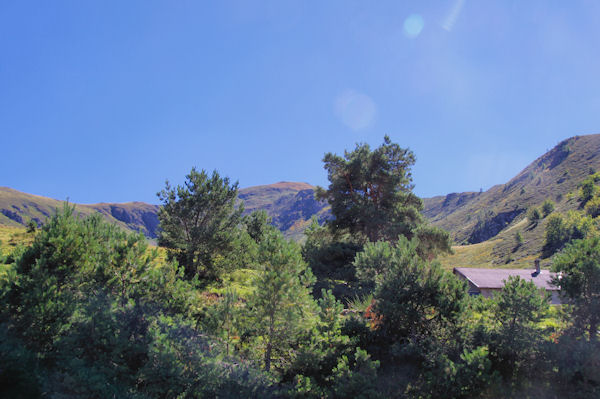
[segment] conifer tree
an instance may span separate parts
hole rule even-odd
[[[204,170],[198,171],[193,167],[183,186],[172,187],[167,181],[164,189],[157,194],[163,205],[159,212],[160,228],[158,241],[160,245],[169,249],[171,257],[176,258],[185,268],[186,275],[189,279],[196,275],[203,279],[213,279],[218,277],[219,273],[218,256],[224,256],[231,250],[243,212],[243,206],[236,207],[236,202],[238,191],[238,182],[231,184],[227,177],[223,178],[215,170],[210,177]]]
[[[301,332],[310,329],[316,311],[316,305],[310,294],[310,286],[314,281],[314,277],[302,259],[298,245],[284,239],[279,231],[270,231],[264,238],[260,245],[258,274],[254,283],[254,292],[249,301],[252,311],[256,329],[264,347],[264,367],[266,371],[270,371],[275,354],[281,355]]]
[[[327,153],[323,159],[330,184],[326,190],[318,186],[316,194],[318,199],[328,200],[335,218],[328,223],[334,231],[347,231],[354,235],[362,236],[368,241],[374,242],[380,240],[396,241],[400,235],[410,239],[417,235],[423,244],[424,256],[428,257],[440,251],[450,251],[449,238],[447,232],[427,226],[421,212],[423,208],[423,201],[412,192],[413,188],[411,170],[416,158],[411,150],[402,148],[397,143],[392,143],[389,136],[385,136],[383,144],[372,151],[368,144],[358,144],[352,152],[346,151],[343,157],[332,153]]]

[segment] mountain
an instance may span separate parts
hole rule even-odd
[[[58,209],[62,208],[65,202],[45,197],[24,193],[7,187],[0,187],[0,225],[17,227],[24,226],[31,220],[40,225]],[[140,231],[150,238],[155,238],[157,234],[158,222],[157,214],[159,207],[141,202],[130,202],[117,204],[103,203],[86,205],[80,204],[73,204],[78,212],[83,215],[88,215],[97,212],[110,222],[118,225],[125,229],[133,231]]]
[[[306,183],[281,182],[274,184],[244,188],[239,191],[239,199],[244,202],[245,214],[261,209],[265,210],[273,220],[273,224],[277,227],[289,238],[300,240],[305,229],[310,223],[310,219],[315,214],[322,223],[328,216],[326,204],[314,200],[314,187]],[[65,202],[49,198],[25,193],[6,187],[0,187],[0,225],[16,227],[23,227],[31,220],[40,225],[59,208],[63,206]],[[159,221],[158,214],[159,206],[140,202],[123,203],[73,204],[81,215],[88,215],[97,212],[110,222],[118,225],[127,230],[134,231],[140,231],[150,238],[156,238]]]
[[[484,192],[451,193],[447,195],[424,199],[424,213],[431,223],[450,232],[455,243],[455,255],[441,260],[447,265],[495,266],[509,263],[513,266],[528,265],[540,254],[543,245],[546,219],[541,220],[537,225],[531,226],[526,222],[526,212],[530,207],[539,206],[547,199],[556,203],[556,212],[564,212],[580,208],[581,204],[578,199],[579,184],[590,174],[600,170],[600,134],[573,137],[563,141],[533,162],[506,184],[497,185]],[[239,198],[244,204],[246,214],[261,209],[267,212],[275,225],[289,238],[300,240],[313,215],[321,222],[331,217],[329,205],[314,200],[314,187],[306,183],[281,182],[273,184],[244,188],[239,191]],[[58,208],[63,207],[63,202],[48,198],[24,193],[5,187],[0,187],[0,225],[13,226],[25,226],[30,219],[40,224]],[[87,205],[75,205],[78,212],[85,215],[98,211],[109,221],[129,230],[142,232],[152,239],[157,236],[159,206],[138,202],[120,204],[106,203]],[[523,244],[515,246],[515,236],[518,231],[523,238]]]
[[[555,202],[556,211],[563,213],[573,209],[579,209],[581,204],[578,198],[579,185],[588,175],[600,170],[600,134],[594,135],[576,136],[563,141],[533,162],[506,184],[497,185],[484,192],[453,193],[448,195],[424,199],[425,208],[424,213],[431,223],[450,232],[455,242],[464,246],[457,247],[457,255],[453,260],[461,259],[459,255],[464,255],[464,264],[479,265],[486,264],[490,266],[511,263],[528,265],[540,254],[544,241],[546,219],[531,227],[526,220],[526,211],[531,207],[539,206],[547,199]],[[517,231],[522,234],[523,244],[518,246],[514,243]]]
[[[249,187],[239,191],[239,199],[244,202],[245,213],[248,214],[256,210],[265,210],[272,219],[274,225],[282,231],[286,237],[301,241],[305,229],[310,223],[311,218],[314,214],[322,224],[330,215],[328,204],[315,200],[314,195],[315,187],[306,183],[286,182],[280,182],[275,184]]]

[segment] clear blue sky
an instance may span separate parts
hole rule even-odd
[[[486,188],[507,181],[534,159],[566,137],[600,132],[600,1],[474,1],[470,0],[408,1],[153,1],[39,1],[3,0],[0,6],[0,184],[27,192],[80,203],[142,201],[157,203],[155,195],[168,179],[179,184],[192,166],[219,171],[244,187],[281,181],[303,181],[326,186],[327,182],[321,160],[325,152],[341,152],[363,141],[378,146],[385,134],[416,153],[417,161],[413,171],[416,194],[423,197]]]

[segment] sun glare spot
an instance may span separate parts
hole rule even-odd
[[[335,100],[334,105],[336,114],[343,124],[354,130],[359,130],[368,127],[374,120],[376,113],[376,106],[373,100],[367,95],[351,90],[346,90],[338,95]]]
[[[405,20],[403,26],[405,35],[410,38],[415,38],[420,35],[424,27],[424,20],[421,15],[417,14],[410,14]]]

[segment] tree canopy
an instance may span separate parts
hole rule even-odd
[[[583,332],[587,331],[589,339],[597,339],[600,322],[600,237],[594,237],[582,240],[577,240],[568,245],[563,251],[555,256],[553,263],[553,269],[561,275],[555,282],[561,289],[561,295],[569,299],[574,308],[573,312],[575,328]]]
[[[243,205],[236,206],[238,190],[238,182],[230,183],[229,177],[222,178],[215,170],[210,177],[204,170],[198,171],[194,167],[187,176],[184,185],[172,187],[167,180],[165,188],[157,194],[163,205],[159,212],[160,228],[158,241],[160,245],[169,249],[171,256],[177,259],[185,268],[186,276],[191,277],[197,275],[201,278],[214,278],[218,276],[219,272],[218,256],[224,257],[231,250],[243,212]]]
[[[419,232],[419,238],[423,243],[429,242],[433,251],[450,250],[447,233],[425,226],[425,221],[421,213],[423,206],[422,200],[412,192],[413,187],[412,183],[411,168],[415,162],[415,157],[412,151],[392,142],[389,136],[385,136],[383,144],[374,150],[367,144],[357,144],[353,151],[345,151],[344,156],[328,153],[323,157],[324,167],[327,171],[330,183],[327,190],[317,187],[316,198],[329,201],[335,219],[328,223],[334,231],[347,231],[355,235],[361,235],[368,241],[386,240],[395,241],[400,235],[410,239]]]

